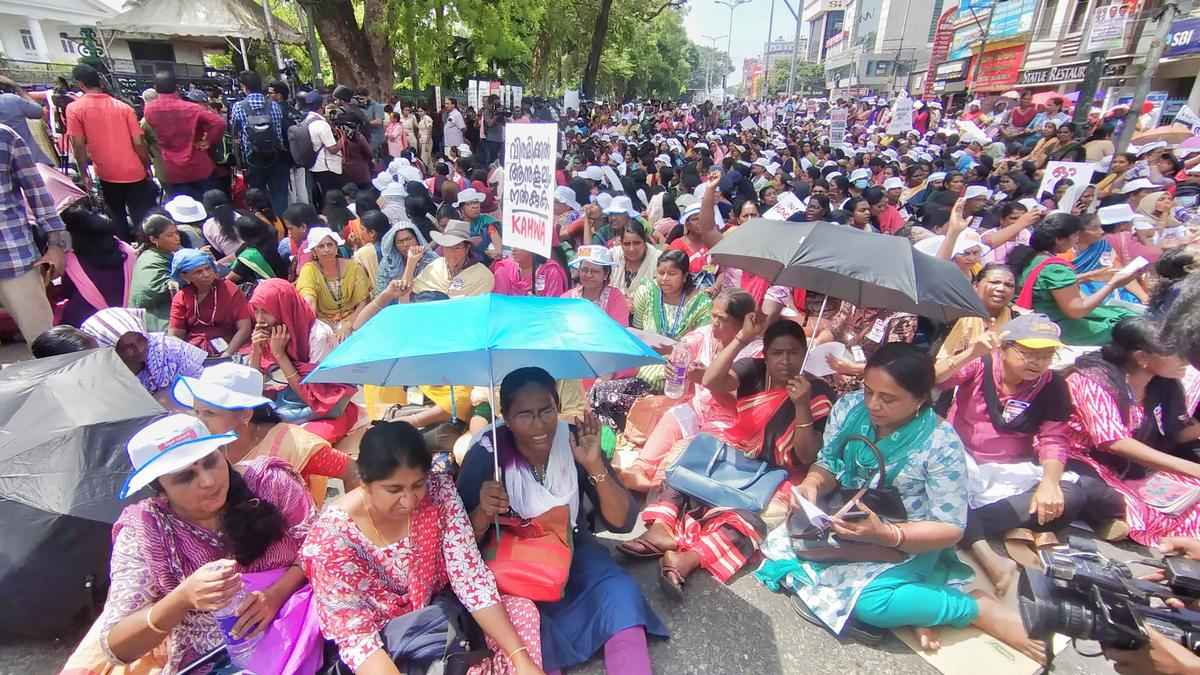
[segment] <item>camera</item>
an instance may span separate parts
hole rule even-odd
[[[1150,628],[1200,654],[1200,612],[1166,607],[1161,601],[1172,598],[1187,601],[1198,598],[1200,565],[1177,558],[1167,558],[1162,561],[1137,561],[1166,570],[1167,585],[1137,579],[1124,564],[1108,559],[1094,550],[1060,547],[1039,552],[1045,571],[1023,569],[1018,583],[1019,611],[1024,626],[1031,638],[1047,641],[1047,661],[1053,656],[1049,638],[1056,633],[1075,639],[1097,641],[1104,647],[1127,650],[1140,648],[1149,643],[1146,628]],[[1194,564],[1180,565],[1179,561]]]

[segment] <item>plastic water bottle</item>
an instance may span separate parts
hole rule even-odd
[[[676,344],[666,365],[666,381],[664,391],[666,396],[677,399],[684,396],[688,366],[690,361],[690,352],[681,344]]]
[[[212,612],[225,636],[227,653],[231,662],[236,666],[244,669],[248,667],[255,649],[263,636],[262,632],[250,639],[237,639],[231,634],[238,620],[235,612],[249,595],[245,588],[239,591],[228,605]]]

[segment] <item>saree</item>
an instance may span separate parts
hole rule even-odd
[[[336,323],[351,317],[352,311],[369,297],[371,289],[370,282],[366,272],[361,266],[351,261],[346,261],[340,276],[334,280],[325,277],[315,261],[303,265],[295,284],[297,290],[302,296],[315,298],[317,305],[317,315],[321,320],[332,323]]]
[[[1112,266],[1116,259],[1115,252],[1109,242],[1101,238],[1082,250],[1077,252],[1073,260],[1076,271],[1081,274]],[[1124,288],[1119,288],[1109,294],[1105,301],[1115,298],[1127,302],[1140,304],[1140,300],[1133,294]],[[1087,296],[1092,295],[1102,289],[1105,283],[1101,281],[1080,281],[1080,291]]]
[[[695,329],[711,322],[711,299],[707,294],[694,290],[682,297],[679,305],[667,306],[664,302],[661,290],[655,281],[645,281],[635,293],[631,305],[631,325],[635,328],[678,340]],[[665,385],[666,373],[665,366],[660,364],[640,368],[637,376],[655,391],[661,391]]]

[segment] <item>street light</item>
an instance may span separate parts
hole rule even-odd
[[[729,37],[725,35],[715,36],[705,35],[701,38],[711,41],[711,50],[709,54],[709,62],[706,71],[706,83],[705,92],[706,96],[711,96],[711,76],[713,68],[715,64],[716,56],[716,41],[722,38]]]
[[[728,32],[727,51],[731,59],[733,16],[735,9],[743,5],[747,4],[752,0],[715,0],[716,4],[724,5],[729,7],[730,13],[729,27]],[[722,102],[724,102],[727,96],[727,75],[724,75],[722,85]]]

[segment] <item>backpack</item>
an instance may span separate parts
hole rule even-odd
[[[298,166],[310,170],[315,164],[319,155],[318,150],[314,149],[309,130],[311,119],[307,119],[289,127],[287,134],[287,139],[292,160]]]
[[[242,107],[245,114],[244,126],[247,130],[248,144],[242,151],[243,158],[246,163],[260,166],[273,164],[278,154],[275,127],[273,120],[270,114],[270,101],[265,104],[261,112],[255,112],[246,101],[242,101],[237,104]]]

